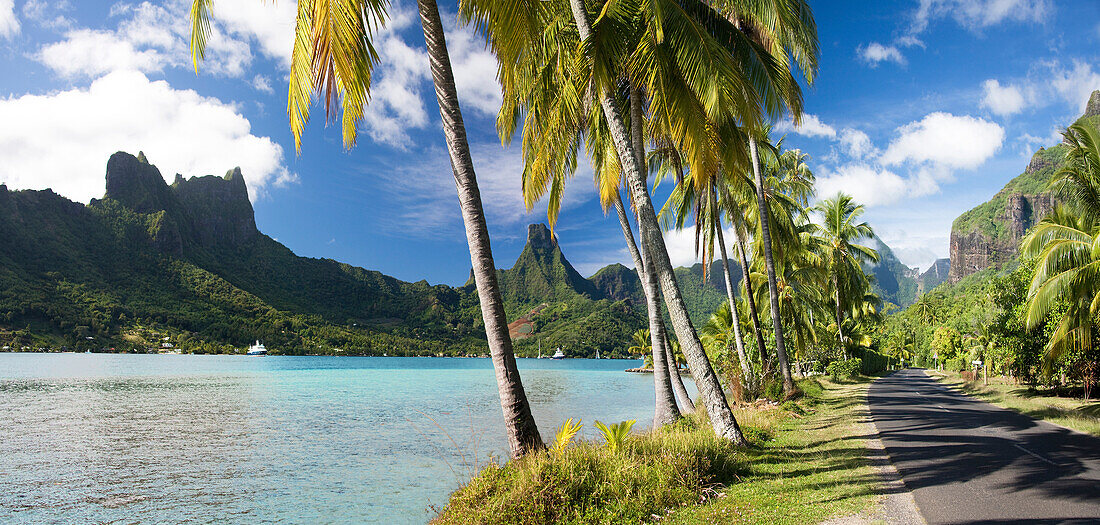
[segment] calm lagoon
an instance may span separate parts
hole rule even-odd
[[[197,523],[426,523],[446,501],[449,493],[494,457],[506,458],[503,423],[490,360],[437,358],[227,356],[0,353],[0,523],[76,523],[188,522]],[[567,417],[583,418],[582,438],[596,438],[593,421],[639,420],[636,429],[649,427],[653,403],[652,376],[623,373],[640,362],[624,360],[518,360],[533,411],[546,440]]]

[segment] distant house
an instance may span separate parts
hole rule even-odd
[[[169,342],[165,342],[161,344],[162,349],[163,348],[172,348],[173,346],[173,344]]]

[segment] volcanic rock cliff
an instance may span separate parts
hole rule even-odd
[[[1019,244],[1030,228],[1053,209],[1058,200],[1048,189],[1050,181],[1064,163],[1066,147],[1060,144],[1047,148],[1040,148],[1032,157],[1023,173],[1010,181],[990,200],[964,213],[954,221],[950,238],[950,280],[954,282],[988,267],[1009,262],[1017,256]],[[1100,91],[1094,91],[1087,104],[1085,112],[1077,122],[1095,126],[1100,125]]]

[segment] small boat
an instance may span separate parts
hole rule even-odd
[[[253,345],[248,348],[246,355],[253,356],[261,356],[267,354],[267,349],[261,342],[257,340]]]
[[[551,359],[555,360],[559,360],[564,359],[565,355],[559,346],[556,351],[551,357]]]
[[[548,357],[543,355],[541,349],[541,337],[539,340],[539,347],[538,359],[547,359]]]

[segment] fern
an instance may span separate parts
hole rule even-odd
[[[596,427],[601,431],[607,443],[608,448],[611,453],[617,453],[625,442],[632,427],[636,422],[636,420],[628,420],[622,422],[613,424],[608,426],[599,421],[595,422]]]
[[[556,433],[554,442],[550,448],[550,453],[556,456],[561,456],[561,455],[577,433],[583,426],[578,419],[575,424],[573,418],[568,418],[563,424]]]

